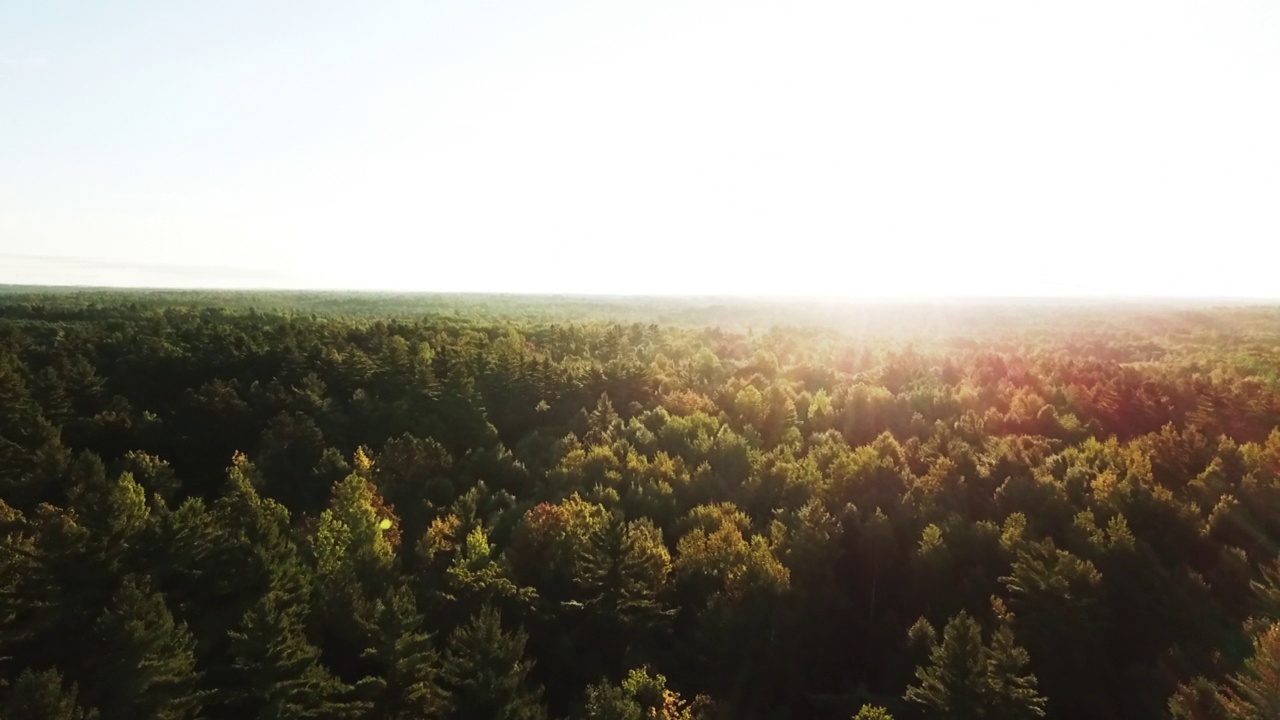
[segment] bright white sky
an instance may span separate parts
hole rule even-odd
[[[0,9],[0,283],[290,287],[535,292],[869,296],[1038,295],[1280,296],[1280,2],[1259,0],[1196,0],[704,2],[693,0],[271,2],[48,2],[5,2]]]

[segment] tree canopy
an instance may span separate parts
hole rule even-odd
[[[766,303],[269,294],[3,290],[0,294],[0,716],[7,718],[374,718],[945,719],[1277,718],[1280,711],[1280,309],[1135,305],[808,308]]]

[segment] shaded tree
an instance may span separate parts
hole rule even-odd
[[[431,635],[423,630],[423,617],[416,609],[412,593],[402,586],[375,604],[373,625],[365,633],[373,640],[362,656],[373,664],[375,673],[361,680],[356,687],[357,694],[370,700],[371,706],[368,717],[374,720],[413,720],[445,717],[450,706],[448,694],[441,685],[443,677],[442,659],[434,647]]]
[[[96,720],[99,716],[96,710],[86,709],[77,702],[77,689],[74,684],[65,685],[61,676],[56,670],[37,672],[25,669],[7,690],[0,694],[0,716],[8,720]]]
[[[145,580],[129,576],[97,622],[96,627],[108,663],[94,672],[85,692],[106,720],[144,717],[160,720],[178,720],[198,716],[206,694],[196,688],[200,676],[195,667],[195,641],[185,625],[175,622],[167,607],[163,596],[153,591]]]
[[[508,633],[502,627],[500,615],[492,609],[484,609],[450,635],[445,652],[445,683],[453,695],[454,708],[452,717],[503,720],[539,720],[547,715],[540,701],[541,690],[530,683],[527,677],[533,664],[523,656],[528,635],[521,632]]]

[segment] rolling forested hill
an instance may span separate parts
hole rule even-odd
[[[1280,308],[1118,303],[819,305],[785,301],[94,291],[7,288],[0,292],[0,718],[457,718],[461,719],[960,718],[1276,718],[1280,691]]]

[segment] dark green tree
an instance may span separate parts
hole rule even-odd
[[[229,632],[242,622],[247,611],[268,594],[290,599],[300,613],[309,613],[308,593],[312,583],[312,572],[301,556],[287,510],[274,500],[260,496],[252,484],[256,471],[245,456],[237,454],[227,472],[226,489],[211,507],[198,498],[186,501],[177,509],[161,516],[159,537],[164,553],[155,575],[197,638],[201,665],[208,669],[211,685],[224,686],[224,675],[232,663]]]
[[[105,720],[145,717],[161,720],[180,720],[198,716],[206,695],[196,688],[200,675],[195,668],[195,641],[185,625],[175,622],[162,595],[153,591],[145,579],[128,576],[108,607],[95,624],[105,665],[89,679],[86,694],[100,710]]]
[[[413,594],[407,587],[400,587],[375,604],[375,624],[366,630],[373,643],[362,655],[376,667],[375,673],[357,683],[356,692],[370,702],[369,720],[426,720],[445,717],[450,705],[448,694],[441,685],[443,669],[440,655],[434,648],[431,635],[423,630],[423,617],[416,609]]]
[[[1033,720],[1044,717],[1046,701],[1038,692],[1036,677],[1027,670],[1030,660],[1026,650],[1018,644],[1015,636],[1013,615],[997,597],[992,602],[996,617],[997,625],[991,636],[986,652],[986,666],[992,711],[991,717],[1003,720]]]
[[[296,720],[306,718],[331,718],[344,716],[353,709],[341,698],[348,689],[320,663],[320,651],[305,636],[301,608],[306,606],[297,600],[272,591],[246,612],[239,626],[230,633],[230,650],[233,657],[232,671],[223,687],[222,705],[230,716],[266,720]]]
[[[941,641],[932,648],[927,664],[918,668],[916,672],[917,682],[908,688],[904,698],[923,707],[929,720],[978,720],[988,717],[989,678],[980,626],[968,613],[963,611],[947,623]]]
[[[445,684],[453,692],[454,710],[451,716],[460,720],[541,720],[547,716],[540,699],[541,691],[527,679],[533,664],[523,656],[528,635],[520,631],[509,633],[503,630],[499,614],[491,609],[484,609],[450,635],[445,655]]]
[[[75,685],[64,685],[61,675],[55,670],[36,672],[24,670],[12,684],[0,697],[0,718],[7,720],[96,720],[99,716],[96,710],[86,709],[77,703],[77,689]]]
[[[1017,645],[1012,626],[1012,617],[999,600],[993,600],[998,623],[989,643],[984,645],[981,628],[976,620],[963,611],[948,622],[940,642],[933,643],[927,664],[916,669],[917,683],[908,688],[905,699],[923,707],[928,718],[940,720],[1033,720],[1044,717],[1045,700],[1037,693],[1035,677],[1025,672],[1029,659],[1025,650]],[[932,636],[926,629],[918,633],[926,638]]]
[[[669,614],[658,598],[666,588],[671,566],[670,554],[664,543],[662,533],[647,518],[627,523],[616,520],[608,523],[594,531],[587,545],[580,550],[576,581],[588,609],[626,625],[643,627],[651,625]]]

